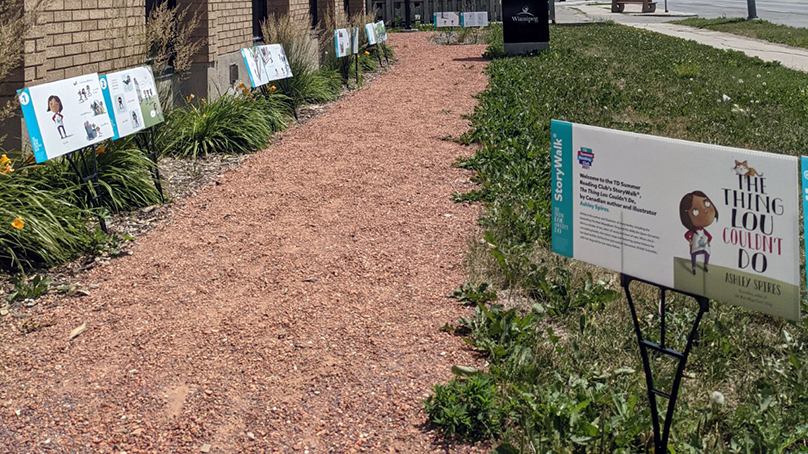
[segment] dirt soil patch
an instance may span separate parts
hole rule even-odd
[[[485,446],[445,446],[423,424],[422,402],[436,382],[449,380],[454,363],[482,367],[482,361],[458,338],[439,330],[468,311],[446,296],[463,281],[462,257],[474,230],[477,208],[451,202],[451,192],[469,190],[467,172],[450,167],[456,158],[475,151],[444,138],[463,134],[476,101],[471,96],[485,88],[483,46],[434,46],[426,33],[389,35],[399,62],[368,86],[331,103],[321,115],[283,133],[268,150],[252,155],[172,206],[149,233],[137,238],[129,254],[79,274],[83,292],[72,296],[49,294],[37,306],[0,318],[0,449],[4,453],[50,452],[135,453],[212,453],[485,452]]]

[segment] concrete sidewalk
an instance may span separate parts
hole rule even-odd
[[[624,13],[611,13],[609,5],[580,2],[556,2],[556,23],[565,24],[586,22],[611,21],[625,25],[694,41],[721,49],[736,50],[752,57],[757,57],[765,61],[778,61],[785,67],[808,72],[808,49],[796,48],[725,33],[667,23],[671,21],[694,16],[685,12],[663,12],[661,3],[658,3],[656,13],[640,13],[640,5],[627,5]]]

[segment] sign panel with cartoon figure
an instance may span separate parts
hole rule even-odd
[[[375,30],[375,35],[378,43],[387,41],[387,34],[384,22],[383,21],[379,21],[374,24]]]
[[[460,19],[460,26],[465,28],[466,27],[485,27],[489,25],[488,16],[488,12],[482,11],[484,12],[462,12]]]
[[[460,26],[460,15],[456,12],[434,12],[433,15],[433,23],[435,27],[453,27]]]
[[[358,54],[359,52],[359,29],[358,27],[354,27],[351,32],[352,54]]]
[[[265,60],[259,47],[252,47],[250,48],[242,48],[241,52],[245,63],[252,87],[259,87],[265,85],[270,81],[267,74]]]
[[[376,34],[376,28],[375,23],[367,23],[365,27],[369,45],[375,45],[379,42],[378,38]]]
[[[292,77],[292,71],[287,59],[282,45],[278,44],[270,44],[241,49],[242,56],[244,60],[252,87],[256,88],[267,84],[272,81]]]
[[[554,252],[678,290],[742,306],[754,310],[791,319],[800,319],[799,218],[799,190],[796,157],[655,137],[557,121],[553,121],[551,134],[552,196],[552,247]]]
[[[68,79],[26,88],[18,92],[19,99],[32,145],[35,158],[38,163],[75,151],[113,137],[113,128],[108,112],[110,107],[104,99],[97,74],[93,73]]]
[[[347,29],[334,29],[335,54],[337,58],[341,58],[352,54],[352,50],[351,35]]]
[[[144,66],[100,76],[100,83],[106,103],[110,106],[109,113],[112,122],[114,133],[113,139],[124,137],[146,128],[151,127],[164,121],[164,117],[155,82],[151,68]]]

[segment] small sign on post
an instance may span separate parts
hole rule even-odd
[[[506,54],[513,55],[524,54],[549,48],[548,0],[503,0],[502,5],[504,50]]]
[[[449,27],[455,27],[460,26],[460,15],[456,12],[434,12],[433,15],[433,23],[436,28]]]

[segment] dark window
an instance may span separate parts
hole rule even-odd
[[[252,0],[252,6],[253,32],[254,40],[257,41],[263,40],[263,33],[261,28],[261,24],[267,17],[267,0]]]
[[[169,8],[176,8],[176,0],[145,0],[145,12],[147,21],[152,11],[158,6],[163,3],[167,3]]]
[[[312,20],[312,27],[316,27],[317,23],[318,23],[317,4],[317,0],[309,0],[309,10]]]

